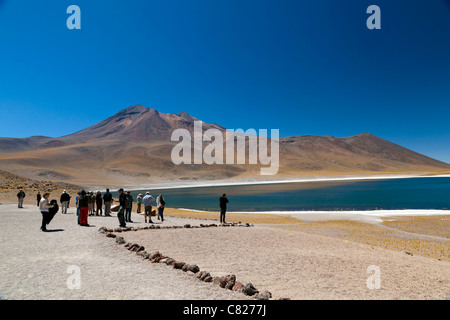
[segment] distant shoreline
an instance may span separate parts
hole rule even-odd
[[[190,188],[213,187],[221,187],[250,185],[281,184],[296,183],[319,182],[342,181],[353,181],[376,180],[402,179],[413,178],[429,178],[450,177],[450,174],[440,174],[436,175],[405,175],[361,176],[342,176],[336,177],[314,178],[293,179],[287,180],[276,180],[254,181],[227,181],[211,183],[211,182],[200,181],[195,184],[179,184],[179,182],[170,185],[166,182],[159,186],[143,185],[136,187],[122,187],[132,191],[141,191],[145,189],[152,190],[160,190],[175,189]],[[114,187],[109,188],[114,191]]]

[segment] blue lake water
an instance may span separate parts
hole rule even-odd
[[[225,192],[229,199],[228,211],[289,211],[312,210],[366,210],[383,209],[387,210],[394,209],[450,209],[450,177],[427,177],[425,178],[413,178],[378,180],[330,182],[312,182],[254,185],[244,185],[165,189],[151,189],[132,192],[134,198],[140,193],[150,192],[155,198],[159,194],[164,194],[166,201],[166,206],[174,208],[185,208],[212,211],[218,211],[219,197]]]

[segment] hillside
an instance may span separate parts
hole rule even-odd
[[[122,185],[132,185],[171,182],[232,180],[253,179],[283,179],[309,176],[379,174],[427,174],[450,173],[450,165],[425,156],[367,133],[341,138],[313,136],[299,136],[280,139],[280,168],[277,175],[263,177],[259,174],[261,165],[174,165],[171,159],[171,152],[176,143],[169,140],[174,129],[181,128],[193,132],[195,118],[184,112],[177,114],[165,114],[153,109],[137,105],[123,110],[99,123],[76,133],[57,138],[38,136],[20,139],[8,138],[0,138],[0,168],[7,171],[32,179],[58,181],[91,186]],[[203,123],[203,130],[214,128],[225,134],[226,129],[216,124]]]

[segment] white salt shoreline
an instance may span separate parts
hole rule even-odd
[[[450,215],[450,210],[419,209],[406,209],[402,210],[378,210],[356,211],[279,211],[230,211],[226,214],[261,214],[282,215],[286,215],[297,218],[303,221],[314,221],[337,220],[349,220],[373,223],[379,223],[383,221],[382,218],[391,217],[434,216],[432,215]],[[177,208],[180,210],[198,212],[209,212],[211,211],[206,211],[183,208]]]
[[[110,187],[110,191],[115,191],[121,187],[131,191],[140,191],[145,189],[152,190],[162,190],[186,188],[217,187],[255,185],[285,184],[290,183],[326,182],[339,181],[352,181],[375,180],[402,179],[413,178],[429,178],[450,177],[450,174],[446,174],[442,175],[395,175],[373,176],[348,176],[326,177],[306,178],[300,179],[278,180],[266,180],[262,181],[258,180],[221,181],[210,182],[200,181],[193,183],[169,182],[154,184],[147,184],[133,185],[133,187],[125,185],[123,186],[116,186]],[[89,187],[93,190],[104,190],[104,186]]]

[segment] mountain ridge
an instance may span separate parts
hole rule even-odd
[[[231,164],[219,165],[174,165],[171,159],[171,152],[176,143],[169,140],[173,131],[179,128],[194,132],[194,121],[200,120],[183,111],[177,114],[168,114],[140,105],[134,105],[122,110],[98,123],[71,134],[59,137],[0,138],[0,169],[31,178],[50,179],[78,184],[115,184],[125,180],[138,183],[164,181],[189,181],[231,179],[262,179],[259,173],[261,165],[235,165]],[[401,173],[427,174],[450,173],[450,165],[418,153],[365,132],[349,137],[317,136],[311,135],[280,138],[280,167],[277,178],[290,178],[308,176]],[[217,124],[203,123],[203,131],[213,128],[225,133],[227,129]]]

